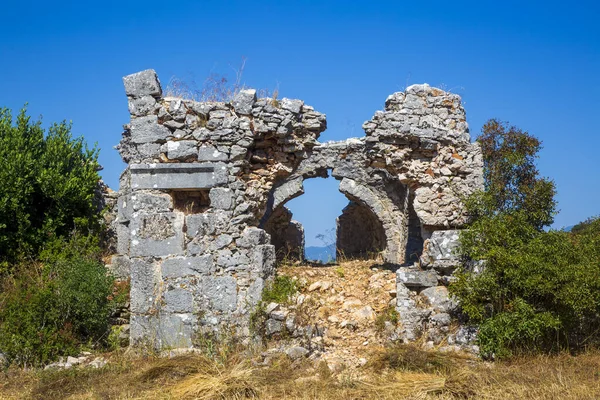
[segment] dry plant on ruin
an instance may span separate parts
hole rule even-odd
[[[237,67],[229,65],[234,74],[234,79],[230,80],[226,74],[211,72],[199,88],[194,79],[184,79],[174,76],[169,81],[166,91],[166,96],[188,99],[200,102],[230,102],[240,91],[248,88],[242,80],[246,65],[247,57],[242,57],[240,63]],[[266,97],[271,98],[275,103],[278,96],[278,88],[273,90],[263,89],[256,90],[258,97]]]

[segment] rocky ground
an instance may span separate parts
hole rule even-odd
[[[299,291],[292,296],[287,304],[268,303],[265,309],[268,318],[265,323],[265,333],[272,339],[269,343],[270,349],[265,353],[267,358],[281,351],[309,357],[313,360],[325,360],[333,371],[345,367],[355,368],[366,364],[368,354],[397,338],[398,315],[395,310],[396,296],[396,274],[375,261],[353,260],[338,264],[320,265],[290,265],[278,267],[278,275],[290,277],[298,283]]]

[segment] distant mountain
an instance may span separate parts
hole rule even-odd
[[[319,261],[323,263],[326,263],[331,261],[335,261],[335,245],[331,245],[329,246],[325,246],[321,247],[315,246],[310,246],[305,248],[305,258],[310,261]]]
[[[572,226],[563,227],[561,230],[566,232],[570,232],[573,228],[576,225],[570,225]]]

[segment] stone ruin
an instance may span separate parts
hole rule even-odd
[[[340,181],[339,190],[350,200],[337,222],[337,253],[350,257],[377,254],[397,271],[397,309],[400,315],[401,337],[411,341],[426,329],[447,330],[452,305],[445,289],[458,262],[451,249],[456,246],[457,230],[467,222],[461,198],[482,187],[482,160],[478,144],[471,143],[461,97],[424,84],[412,86],[387,98],[384,111],[377,111],[371,120],[364,123],[365,137],[321,144],[317,139],[326,128],[326,116],[300,100],[257,98],[255,89],[241,90],[231,102],[202,102],[163,96],[159,80],[152,69],[123,77],[131,119],[117,148],[128,166],[120,178],[116,228],[119,245],[110,267],[131,279],[130,344],[149,344],[156,347],[193,347],[196,335],[227,330],[240,337],[250,337],[249,316],[259,302],[264,285],[274,276],[277,257],[303,258],[304,232],[284,204],[303,193],[304,179],[332,176]]]

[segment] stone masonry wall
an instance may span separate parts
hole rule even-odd
[[[274,275],[275,245],[281,238],[271,238],[263,228],[268,227],[270,232],[289,231],[290,220],[279,215],[286,202],[303,193],[303,179],[331,175],[340,181],[340,191],[356,204],[367,208],[382,227],[383,256],[386,262],[399,266],[410,261],[406,254],[426,248],[437,232],[461,227],[467,220],[459,197],[481,187],[481,156],[477,144],[471,144],[460,97],[425,85],[413,85],[403,93],[395,93],[387,99],[385,108],[364,124],[366,137],[338,142],[320,143],[316,140],[326,127],[326,117],[300,100],[257,99],[255,90],[241,90],[230,103],[201,103],[178,98],[164,97],[155,71],[147,70],[123,78],[132,121],[126,126],[118,150],[128,167],[121,175],[116,226],[118,239],[117,254],[112,260],[113,268],[129,272],[131,279],[131,344],[152,344],[156,347],[192,347],[197,334],[228,331],[247,338],[249,315],[259,300],[264,284]],[[437,269],[441,262],[430,261],[430,283],[443,284],[447,269]],[[409,314],[403,308],[414,294],[408,293],[398,306],[402,313]],[[302,226],[295,225],[295,234],[290,235],[295,241]],[[407,265],[409,273],[418,267]],[[415,318],[405,320],[407,327]]]

